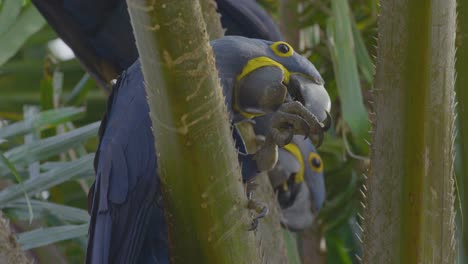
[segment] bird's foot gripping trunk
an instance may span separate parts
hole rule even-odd
[[[282,147],[290,143],[294,135],[303,135],[310,138],[316,138],[316,148],[321,145],[325,131],[330,127],[330,120],[328,112],[324,112],[324,123],[322,122],[310,111],[301,103],[297,101],[292,101],[284,104],[272,115],[271,122],[271,126],[263,145],[256,153],[254,158],[257,162],[259,170],[264,171],[271,170],[275,165],[277,161],[277,146]]]

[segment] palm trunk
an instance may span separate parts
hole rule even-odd
[[[211,48],[208,43],[208,38],[199,2],[190,0],[181,0],[175,1],[127,0],[144,74],[154,132],[161,180],[169,232],[171,259],[172,263],[259,263],[262,257],[253,232],[246,231],[251,221],[246,208],[246,200],[235,150],[232,139],[225,105],[218,79]]]
[[[221,24],[220,19],[220,15],[217,11],[217,5],[215,1],[213,0],[199,0],[201,7],[204,19],[206,25],[206,29],[208,33],[210,40],[216,39],[220,38],[224,36],[224,30]]]
[[[364,232],[364,263],[453,263],[455,254],[454,222],[453,167],[454,78],[455,32],[455,0],[394,0],[381,2],[381,14],[379,18],[379,31],[376,78],[375,83],[375,106],[374,131],[371,160],[372,170],[366,184],[367,194]]]
[[[22,250],[17,242],[15,237],[10,228],[9,223],[3,216],[0,211],[0,263],[9,263],[26,264],[33,263],[26,255],[26,253]]]
[[[457,77],[456,87],[458,103],[458,132],[460,148],[460,152],[457,155],[460,161],[461,172],[457,175],[460,180],[459,186],[462,191],[460,195],[462,199],[461,202],[462,215],[461,220],[468,219],[468,74],[468,3],[465,1],[458,1],[458,20],[457,53],[456,69],[458,74]],[[463,244],[465,259],[468,259],[468,228],[462,228]]]

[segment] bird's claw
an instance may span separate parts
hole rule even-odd
[[[255,211],[257,214],[253,219],[251,225],[248,230],[249,231],[255,231],[257,228],[259,223],[259,219],[263,218],[268,215],[269,211],[269,207],[265,204],[252,199],[251,194],[249,194],[248,208]]]
[[[316,144],[317,148],[321,143],[323,138],[323,134],[330,126],[330,116],[327,112],[327,117],[324,124],[319,121],[317,117],[298,101],[292,101],[283,104],[278,111],[274,113],[271,124],[271,132],[275,143],[281,147],[289,143],[291,140],[287,141],[287,139],[292,139],[292,135],[305,135],[306,138],[311,138],[319,137]],[[290,136],[286,136],[283,134],[290,134]]]
[[[255,154],[254,158],[257,162],[257,166],[260,171],[265,171],[273,168],[277,161],[277,146],[282,147],[290,143],[294,135],[303,135],[307,138],[315,139],[315,146],[318,147],[322,144],[324,133],[331,125],[331,120],[330,115],[327,111],[327,117],[323,124],[320,122],[315,115],[314,115],[298,101],[291,101],[283,104],[277,112],[273,113],[271,120],[271,126],[269,131],[266,136],[264,143],[260,149]]]
[[[297,101],[293,101],[285,103],[280,107],[279,112],[282,112],[299,117],[306,122],[307,126],[301,129],[295,129],[296,134],[300,134],[305,135],[311,138],[317,134],[322,133],[328,129],[330,125],[330,120],[328,112],[327,117],[324,124],[319,121],[317,117],[313,114],[303,105]],[[294,128],[294,124],[289,124],[292,125]]]

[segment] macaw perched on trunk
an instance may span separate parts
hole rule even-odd
[[[100,129],[100,142],[95,162],[97,176],[94,187],[90,193],[91,217],[87,258],[87,263],[168,263],[166,227],[161,200],[154,145],[140,66],[138,61],[131,66],[131,62],[138,58],[124,0],[109,0],[100,2],[71,0],[32,0],[95,78],[105,85],[123,69],[129,68],[121,73],[108,100],[108,108]],[[288,146],[296,133],[311,137],[322,134],[328,125],[323,123],[328,117],[330,102],[328,95],[323,87],[323,81],[314,66],[306,59],[297,54],[287,43],[237,37],[226,37],[211,42],[216,59],[216,64],[232,122],[238,122],[271,112],[272,118],[266,134],[265,146],[255,155],[255,162],[250,155],[240,155],[244,180],[249,181],[258,171],[273,168],[278,157],[277,146]],[[218,0],[218,8],[227,31],[248,36],[278,40],[282,37],[273,22],[253,0]],[[238,148],[242,149],[243,145],[237,131],[232,130]]]
[[[166,236],[165,225],[158,226],[153,223],[164,223],[163,210],[160,201],[159,178],[155,175],[157,168],[154,145],[144,87],[144,82],[139,60],[127,70],[123,72],[116,84],[109,102],[107,126],[102,135],[98,151],[97,176],[94,190],[89,237],[88,259],[90,263],[116,262],[127,263],[135,260],[135,256],[139,256],[137,263],[146,263],[147,258],[166,259],[161,255],[166,245],[164,240]],[[236,36],[229,36],[211,42],[216,60],[216,64],[227,106],[233,123],[239,122],[249,119],[251,115],[271,114],[271,118],[278,120],[270,122],[266,138],[270,137],[272,145],[288,146],[294,134],[311,136],[322,133],[326,127],[323,123],[326,119],[330,104],[329,98],[322,85],[321,80],[313,65],[300,55],[294,53],[287,57],[279,56],[275,47],[285,42],[273,42]],[[265,158],[259,154],[272,155],[266,152],[256,152],[257,166],[262,168]],[[321,108],[316,105],[309,109],[303,106],[314,100],[323,101]],[[255,89],[251,96],[236,98],[235,94],[246,93],[250,89]],[[266,61],[252,70],[251,61]],[[234,57],[226,56],[227,51],[237,55]],[[300,75],[300,81],[292,81]],[[270,92],[277,94],[271,98]],[[296,94],[298,98],[293,98],[291,94]]]

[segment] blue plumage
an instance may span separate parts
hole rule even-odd
[[[98,161],[96,171],[96,178],[93,198],[87,258],[88,263],[168,263],[167,232],[161,202],[161,196],[159,178],[155,175],[157,168],[153,137],[152,133],[142,75],[139,63],[136,63],[121,75],[110,99],[106,127],[102,135],[97,155]]]

